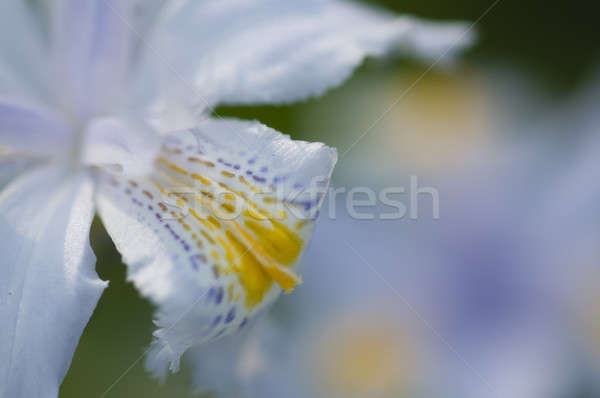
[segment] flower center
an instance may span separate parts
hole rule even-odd
[[[207,241],[212,248],[208,251],[214,264],[214,273],[219,276],[235,275],[237,282],[228,286],[228,295],[235,299],[239,296],[235,292],[238,285],[243,289],[245,307],[250,310],[260,304],[276,284],[288,293],[300,282],[300,278],[294,273],[292,267],[297,262],[305,242],[299,233],[305,224],[293,223],[292,214],[284,213],[277,205],[279,199],[274,196],[269,196],[242,176],[241,172],[234,168],[227,170],[220,168],[221,163],[205,155],[204,151],[197,153],[181,145],[170,142],[162,147],[152,174],[152,182],[180,213],[184,229],[189,230],[191,239],[201,246]],[[201,234],[196,233],[198,227]]]
[[[375,322],[355,323],[346,324],[342,327],[334,327],[315,349],[316,355],[315,377],[320,385],[331,394],[348,397],[357,396],[396,396],[406,388],[408,383],[408,370],[404,368],[403,364],[408,362],[405,348],[396,328],[376,320]]]

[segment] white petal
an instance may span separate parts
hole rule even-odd
[[[0,191],[14,178],[24,172],[30,167],[37,164],[38,159],[23,156],[22,155],[4,151],[0,147]]]
[[[195,98],[197,104],[234,103],[270,103],[291,102],[322,94],[327,89],[341,84],[366,56],[380,56],[394,48],[418,56],[437,57],[447,51],[452,53],[468,44],[472,38],[469,34],[461,35],[468,29],[462,24],[441,24],[425,23],[410,17],[396,17],[350,2],[335,0],[231,0],[227,1],[191,1],[174,3],[157,33],[153,49],[161,58],[157,62],[168,62],[173,66],[164,72],[172,77],[168,82],[170,91],[179,86],[183,96]]]
[[[0,195],[0,245],[2,256],[0,267],[2,274],[0,281],[0,317],[2,324],[0,331],[0,396],[14,398],[57,397],[60,384],[66,373],[79,338],[106,284],[97,277],[94,269],[95,257],[89,244],[89,230],[93,214],[93,182],[84,175],[70,176],[56,169],[38,169],[14,181]]]
[[[79,117],[84,118],[96,115],[118,107],[124,103],[123,94],[132,60],[133,33],[131,23],[133,10],[131,1],[125,0],[82,1],[77,0],[60,0],[53,8],[54,13],[52,24],[53,31],[52,44],[57,86],[55,91],[61,94],[59,99],[65,108]]]
[[[149,357],[148,366],[157,376],[164,376],[169,361],[171,370],[177,370],[180,355],[190,346],[217,339],[241,328],[276,299],[282,290],[290,291],[301,279],[294,273],[299,257],[311,234],[317,210],[321,204],[336,157],[334,150],[321,144],[294,141],[256,122],[212,120],[202,124],[192,131],[179,132],[168,137],[156,162],[156,170],[150,179],[130,181],[103,174],[98,197],[99,212],[107,229],[128,267],[128,277],[144,295],[150,298],[159,308],[155,346]]]
[[[0,95],[12,94],[28,97],[38,97],[46,93],[48,80],[47,53],[41,36],[42,31],[26,1],[20,0],[5,0],[0,3]]]
[[[131,24],[132,32],[133,30],[135,51],[137,52],[144,43],[155,27],[163,9],[168,2],[164,0],[128,0],[132,3],[133,13]]]
[[[131,175],[141,175],[148,174],[152,169],[153,162],[159,147],[159,138],[151,128],[133,122],[107,117],[92,120],[86,130],[83,154],[82,156],[84,164],[102,166],[107,166],[116,171]]]
[[[44,155],[55,154],[61,150],[66,149],[67,144],[71,137],[70,131],[61,118],[51,110],[33,103],[17,101],[0,97],[0,145],[23,153],[35,155]]]

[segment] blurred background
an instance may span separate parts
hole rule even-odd
[[[367,61],[348,83],[320,98],[291,106],[225,107],[215,110],[219,115],[258,120],[297,139],[321,141],[338,148],[340,157],[332,182],[333,188],[369,187],[377,191],[387,187],[404,187],[407,192],[394,198],[408,206],[411,176],[422,187],[433,187],[439,195],[439,218],[434,217],[430,195],[419,195],[418,217],[393,220],[379,218],[394,209],[380,202],[374,209],[374,220],[355,220],[346,213],[344,193],[329,199],[337,208],[335,220],[324,210],[303,260],[304,283],[291,295],[282,298],[257,332],[256,349],[250,353],[254,379],[243,386],[226,385],[227,394],[243,397],[452,397],[569,398],[600,397],[600,289],[597,282],[600,271],[600,66],[596,7],[593,2],[525,1],[498,0],[465,0],[446,2],[420,0],[385,0],[368,2],[394,12],[441,20],[459,19],[476,22],[479,42],[451,67],[432,69],[406,57]],[[98,258],[97,272],[110,283],[85,331],[61,390],[60,397],[100,396],[117,381],[105,397],[167,397],[220,396],[216,393],[191,392],[201,370],[188,366],[161,385],[146,373],[140,356],[151,342],[153,308],[125,280],[125,267],[98,219],[94,222],[91,241]]]

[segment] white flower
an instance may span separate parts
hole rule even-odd
[[[109,0],[58,0],[33,8],[23,0],[3,0],[0,5],[0,143],[3,157],[2,178],[8,173],[16,175],[0,195],[0,247],[2,251],[0,290],[0,397],[55,397],[83,329],[106,285],[94,272],[95,258],[87,239],[92,218],[97,211],[128,267],[128,279],[158,307],[156,339],[147,364],[156,375],[164,376],[167,366],[176,371],[180,355],[191,345],[207,342],[241,329],[280,295],[300,282],[295,266],[311,232],[323,194],[307,199],[295,194],[306,188],[323,191],[336,160],[336,151],[321,144],[295,141],[256,122],[208,118],[212,108],[223,103],[280,103],[300,100],[317,95],[345,80],[366,55],[382,55],[394,45],[428,58],[460,47],[469,41],[462,25],[428,25],[409,18],[396,18],[349,3],[334,1],[176,1],[172,2]],[[242,212],[237,218],[216,219],[217,209],[222,214]],[[7,163],[7,157],[25,160]]]

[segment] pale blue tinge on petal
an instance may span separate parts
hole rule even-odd
[[[133,11],[132,2],[128,0],[81,1],[77,0],[59,0],[52,9],[52,53],[54,70],[57,84],[55,91],[59,101],[67,111],[79,118],[87,118],[114,109],[123,104],[132,60],[133,33],[131,24]]]
[[[95,257],[89,244],[89,230],[93,214],[93,182],[84,174],[70,175],[54,168],[46,168],[33,171],[15,180],[0,195],[0,230],[2,258],[0,262],[0,316],[2,323],[0,330],[0,396],[14,398],[57,397],[60,384],[66,373],[79,338],[106,284],[99,279],[94,270]]]
[[[138,176],[150,173],[160,142],[159,138],[152,129],[136,121],[110,117],[94,118],[88,125],[84,133],[84,145],[82,157],[83,164],[94,166],[101,166],[118,173],[122,173],[131,176]]]
[[[48,77],[47,58],[48,52],[42,37],[42,31],[27,2],[22,0],[5,0],[0,3],[0,95],[9,94],[28,97],[46,97],[48,93]]]
[[[25,157],[19,154],[0,149],[0,191],[13,179],[21,174],[31,167],[37,164],[40,160],[35,158]]]
[[[73,138],[71,131],[61,116],[50,109],[32,102],[18,101],[11,98],[0,97],[0,145],[20,153],[32,155],[53,155],[62,151],[66,151]]]
[[[426,23],[412,17],[397,17],[347,1],[325,0],[291,1],[261,0],[243,1],[197,1],[176,2],[168,8],[152,42],[157,56],[171,65],[164,70],[164,86],[169,89],[173,98],[192,98],[197,106],[213,106],[219,103],[288,103],[319,95],[345,81],[365,57],[382,55],[394,49],[419,57],[435,57],[456,52],[472,42],[473,36],[466,25],[459,23],[440,24]]]

